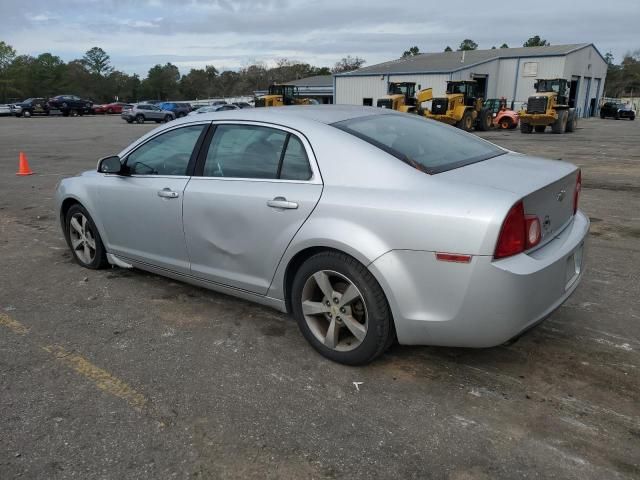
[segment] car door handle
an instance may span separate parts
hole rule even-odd
[[[166,188],[157,192],[158,196],[164,198],[177,198],[179,197],[179,193],[171,190],[167,188]]]
[[[267,201],[267,206],[272,208],[285,209],[298,209],[298,203],[289,201],[287,201],[285,197],[276,197],[272,200]]]

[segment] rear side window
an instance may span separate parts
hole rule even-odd
[[[429,174],[435,174],[494,157],[506,153],[504,150],[473,135],[443,124],[414,115],[406,114],[387,114],[353,118],[332,124],[335,127],[353,135],[383,150],[419,170]]]
[[[291,180],[309,180],[312,174],[307,156],[304,148],[300,140],[296,137],[292,135],[289,139],[283,159],[280,175],[280,179]]]
[[[267,179],[307,180],[311,177],[311,169],[303,146],[298,138],[287,132],[267,127],[248,125],[232,125],[224,124],[218,126],[209,147],[204,167],[203,175],[208,177]]]

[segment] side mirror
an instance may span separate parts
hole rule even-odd
[[[114,155],[113,156],[109,156],[99,159],[97,171],[101,173],[112,174],[122,174],[122,166],[119,155]]]

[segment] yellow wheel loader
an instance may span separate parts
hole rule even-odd
[[[544,132],[547,126],[551,126],[552,132],[558,134],[574,131],[577,126],[577,116],[574,109],[569,106],[569,85],[567,79],[541,79],[535,82],[536,94],[528,98],[526,108],[519,112],[521,133]]]
[[[474,127],[478,130],[485,131],[491,128],[493,118],[491,110],[483,107],[484,98],[478,91],[478,84],[474,81],[447,81],[446,96],[432,99],[431,109],[426,109],[422,112],[425,117],[440,121],[450,125],[454,125],[466,131],[471,131]]]
[[[268,94],[263,96],[257,97],[255,101],[255,107],[269,107],[291,105],[307,105],[315,103],[313,100],[306,98],[299,98],[298,86],[283,84],[272,84],[268,90]]]
[[[416,93],[416,86],[415,82],[390,82],[388,86],[388,95],[377,100],[377,107],[391,109],[407,113],[421,113],[420,105],[424,102],[431,100],[432,96],[432,88],[423,89]]]

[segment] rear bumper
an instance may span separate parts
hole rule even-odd
[[[399,342],[403,344],[435,345],[465,347],[490,347],[504,343],[546,318],[570,296],[579,284],[584,272],[585,241],[589,228],[589,219],[579,211],[571,223],[551,241],[536,251],[495,261],[491,256],[474,256],[470,264],[452,263],[437,261],[434,252],[397,250],[389,252],[376,260],[369,267],[384,289],[392,310]]]

